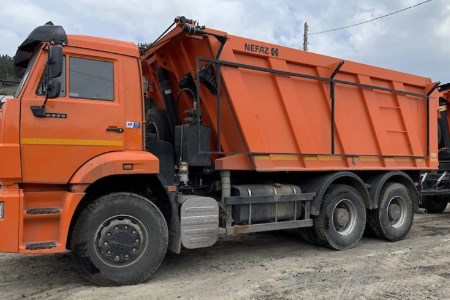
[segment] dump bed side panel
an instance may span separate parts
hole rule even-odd
[[[432,86],[431,79],[346,61],[335,75],[334,100],[333,106],[330,77],[341,60],[333,58],[229,35],[220,57],[221,90],[220,123],[221,144],[219,149],[217,145],[218,115],[217,97],[201,85],[200,90],[205,123],[211,124],[213,135],[212,151],[221,151],[225,153],[217,157],[246,153],[251,159],[248,168],[264,171],[296,170],[300,171],[349,169],[362,170],[399,169],[403,170],[437,168],[437,162],[437,94],[426,97]],[[197,56],[214,58],[221,44],[212,36],[193,37],[180,34],[156,51],[165,58],[167,68],[172,70],[175,83],[182,75],[190,72],[195,79]],[[179,105],[188,107],[189,99],[183,99]],[[150,59],[146,63],[152,68]],[[215,64],[215,72],[219,66]]]

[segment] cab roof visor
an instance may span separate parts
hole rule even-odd
[[[15,71],[18,78],[22,78],[25,71],[35,50],[41,43],[46,42],[53,44],[67,45],[68,41],[66,33],[62,26],[54,25],[50,22],[46,24],[35,28],[25,40],[19,47],[14,58]]]

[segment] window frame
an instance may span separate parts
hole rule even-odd
[[[24,90],[25,86],[28,82],[30,78],[29,78],[32,72],[32,71],[35,67],[36,63],[43,50],[43,48],[42,47],[38,47],[33,54],[23,75],[14,95],[14,98],[19,98]]]

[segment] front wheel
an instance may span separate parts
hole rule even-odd
[[[350,249],[358,243],[362,236],[365,228],[366,218],[366,210],[361,196],[355,188],[345,185],[337,184],[332,186],[324,198],[319,216],[315,219],[314,224],[316,243],[325,245],[333,249],[340,250]]]
[[[394,242],[403,239],[409,232],[413,222],[414,215],[411,198],[405,186],[399,183],[388,183],[383,189],[381,195],[378,208],[369,212],[368,223],[369,229],[379,238]]]
[[[128,193],[113,193],[101,197],[88,205],[81,213],[74,226],[71,242],[71,249],[73,258],[80,271],[93,283],[104,286],[136,284],[146,280],[157,270],[165,255],[168,243],[168,231],[165,219],[159,209],[147,199],[136,194]]]

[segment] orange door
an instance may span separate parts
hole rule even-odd
[[[23,181],[30,183],[49,183],[53,184],[66,183],[78,168],[91,159],[103,153],[123,150],[125,125],[124,110],[124,101],[120,95],[119,82],[120,66],[114,54],[102,54],[101,59],[81,53],[65,55],[65,71],[61,77],[62,86],[60,97],[55,99],[49,99],[46,106],[46,118],[41,118],[33,116],[30,106],[41,105],[45,99],[42,85],[45,62],[45,52],[39,58],[21,99],[21,146]]]

